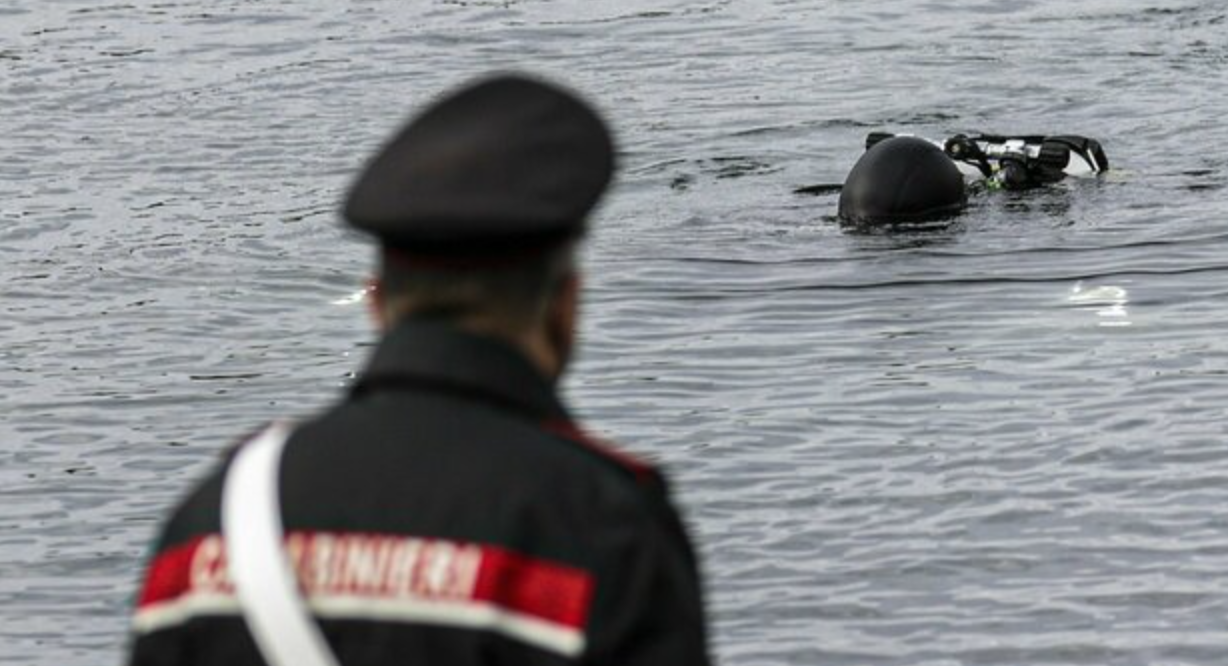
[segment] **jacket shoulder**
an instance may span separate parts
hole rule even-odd
[[[659,487],[664,485],[664,479],[656,467],[650,463],[632,454],[625,452],[616,445],[591,434],[573,422],[565,420],[550,420],[542,423],[542,429],[548,433],[577,446],[631,478],[640,486]]]

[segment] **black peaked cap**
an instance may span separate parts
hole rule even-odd
[[[385,245],[421,254],[488,254],[541,245],[583,234],[586,218],[611,179],[614,161],[612,140],[606,126],[593,109],[569,92],[550,83],[515,74],[485,78],[444,96],[421,112],[370,162],[352,187],[343,213],[351,225],[379,237]]]

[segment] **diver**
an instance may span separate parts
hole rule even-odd
[[[1025,190],[1057,182],[1067,177],[1104,173],[1110,166],[1101,145],[1093,139],[1074,135],[1009,137],[996,135],[956,135],[941,142],[910,136],[875,132],[866,137],[866,151],[853,167],[840,190],[838,216],[843,223],[861,226],[871,226],[941,222],[960,212],[967,205],[969,180],[986,189]],[[816,188],[801,188],[801,193],[819,193]]]

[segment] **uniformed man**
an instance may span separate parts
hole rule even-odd
[[[572,421],[555,390],[575,343],[580,282],[575,247],[612,172],[613,150],[605,125],[588,106],[556,86],[516,74],[479,81],[445,97],[422,112],[369,164],[354,186],[344,209],[347,222],[381,240],[381,257],[371,301],[383,338],[350,393],[328,412],[295,426],[281,458],[279,494],[288,555],[313,618],[340,664],[583,664],[683,666],[708,663],[699,575],[686,534],[656,469],[597,442]],[[218,508],[230,457],[195,489],[164,526],[137,602],[130,662],[134,666],[188,665],[240,666],[263,663],[235,593]]]

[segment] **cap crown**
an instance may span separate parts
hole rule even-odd
[[[608,184],[613,170],[613,146],[608,130],[597,114],[576,96],[556,86],[521,75],[503,75],[479,81],[443,97],[420,113],[370,162],[352,187],[343,213],[352,226],[379,236],[387,244],[414,249],[452,250],[573,236],[583,232],[586,217]]]

